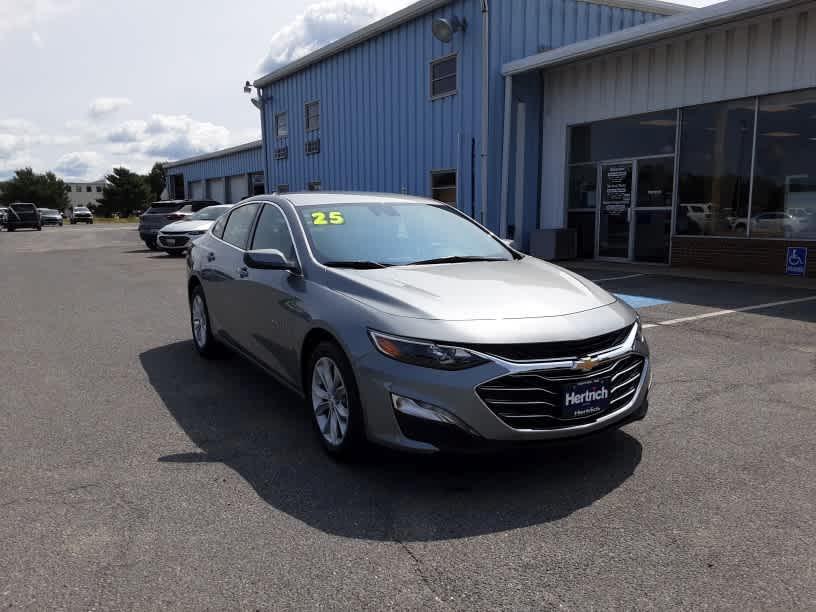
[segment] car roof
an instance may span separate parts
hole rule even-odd
[[[363,192],[334,192],[321,191],[317,192],[288,192],[284,194],[271,194],[266,197],[277,197],[287,200],[295,206],[317,205],[330,203],[335,204],[346,204],[363,203],[378,204],[401,203],[432,204],[440,204],[436,201],[428,198],[400,194]]]

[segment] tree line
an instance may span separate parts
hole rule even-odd
[[[121,216],[127,216],[145,209],[154,201],[158,201],[167,184],[162,164],[157,161],[147,175],[140,175],[122,167],[116,168],[105,177],[106,183],[101,197],[96,200],[95,213],[102,216],[112,216],[117,213]],[[30,202],[41,208],[63,210],[70,206],[69,186],[52,172],[40,174],[27,167],[16,171],[13,177],[0,185],[0,203],[5,204],[16,202]]]

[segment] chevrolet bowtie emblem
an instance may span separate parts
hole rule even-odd
[[[575,362],[574,369],[581,370],[587,372],[593,370],[600,362],[597,360],[590,357],[586,357]]]

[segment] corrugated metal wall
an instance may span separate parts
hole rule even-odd
[[[479,209],[480,172],[482,19],[480,0],[455,0],[450,5],[414,20],[267,87],[264,93],[263,129],[268,160],[267,187],[287,183],[292,191],[306,189],[310,181],[319,180],[324,190],[379,190],[429,196],[431,169],[458,169],[458,207],[471,215]],[[490,130],[487,223],[498,230],[504,96],[501,66],[507,61],[654,19],[656,15],[573,0],[504,0],[492,2],[490,62]],[[454,52],[459,53],[459,91],[456,96],[430,101],[429,62]],[[449,45],[435,40],[430,29],[434,18],[455,16],[468,20],[467,32],[457,33]],[[321,130],[307,134],[304,130],[304,104],[314,100],[321,101]],[[289,138],[274,139],[274,115],[280,112],[288,112]],[[305,155],[305,141],[320,137],[322,150],[316,155]],[[288,160],[274,160],[273,149],[288,146]]]
[[[718,101],[812,87],[816,86],[816,1],[796,8],[693,33],[688,35],[544,72],[543,170],[541,227],[561,227],[564,223],[564,212],[567,142],[567,127],[573,124]]]
[[[262,172],[264,167],[263,158],[263,147],[259,145],[254,148],[225,155],[221,157],[194,162],[184,165],[172,167],[166,170],[168,176],[182,174],[185,178],[185,182],[228,177],[234,175]]]

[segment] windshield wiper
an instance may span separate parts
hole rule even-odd
[[[418,261],[403,265],[427,265],[451,263],[482,262],[483,261],[509,261],[504,258],[477,256],[450,256],[438,258]]]
[[[389,266],[379,262],[360,260],[355,260],[353,261],[331,261],[322,263],[327,267],[340,268],[358,269],[360,270],[385,268]]]

